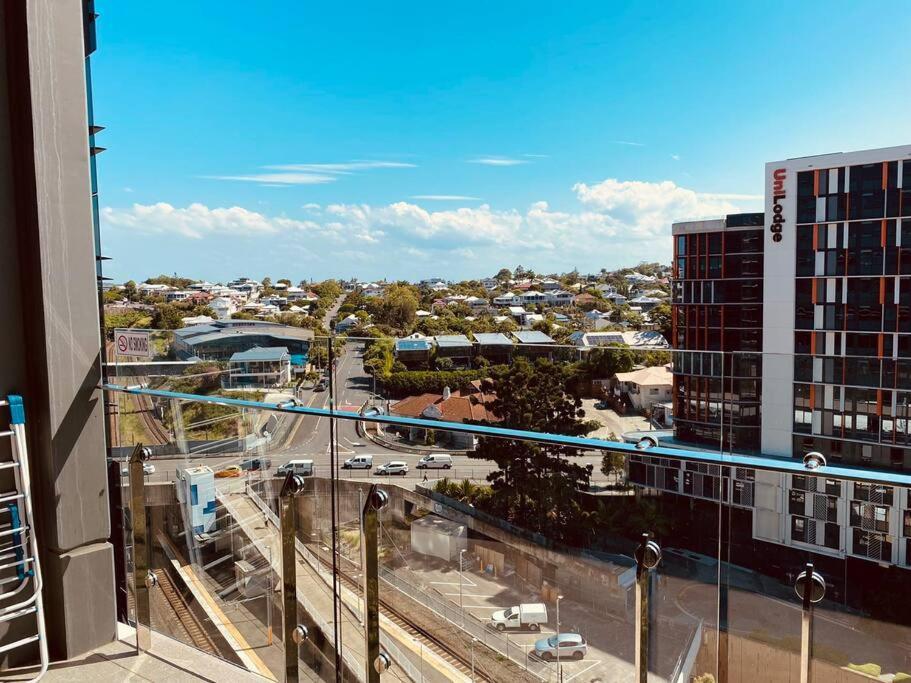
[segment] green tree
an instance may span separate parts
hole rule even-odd
[[[662,302],[653,308],[650,313],[650,319],[656,325],[658,329],[669,342],[672,338],[672,314],[670,305],[666,302]]]
[[[602,459],[601,471],[606,477],[610,478],[624,472],[625,459],[622,453],[611,451],[606,451]]]
[[[502,282],[512,279],[512,272],[507,268],[501,268],[494,277],[498,280]]]
[[[138,298],[137,286],[134,280],[129,280],[124,283],[124,289],[123,294],[131,301],[136,301]]]
[[[583,466],[574,462],[572,456],[579,455],[576,449],[539,442],[519,441],[482,437],[477,450],[470,457],[495,461],[498,468],[488,476],[492,491],[490,502],[494,513],[558,540],[573,540],[580,531],[573,516],[579,505],[575,500],[578,491],[589,487],[592,465]],[[584,435],[593,430],[594,424],[585,420],[580,400],[564,393],[565,377],[562,367],[542,358],[532,364],[528,359],[520,357],[509,367],[495,371],[493,377],[483,382],[484,390],[496,396],[487,408],[501,420],[497,425],[523,430],[575,436]]]
[[[419,304],[419,298],[411,286],[395,284],[386,289],[386,294],[370,304],[370,311],[378,324],[384,324],[405,333],[414,323]]]
[[[184,313],[176,306],[172,304],[159,304],[155,306],[155,310],[152,316],[152,329],[169,330],[178,329],[183,326],[182,318]]]

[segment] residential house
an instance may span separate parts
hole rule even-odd
[[[568,337],[571,343],[585,350],[612,345],[619,345],[641,350],[667,350],[671,346],[659,331],[643,331],[614,331],[592,332],[575,332]]]
[[[464,367],[469,367],[471,364],[472,348],[472,342],[464,335],[456,334],[454,335],[439,335],[434,338],[436,346],[436,359],[449,358],[455,366]]]
[[[612,292],[614,293],[604,295],[605,299],[618,306],[623,305],[627,303],[627,297],[617,292]]]
[[[225,297],[218,297],[209,302],[209,307],[215,312],[217,319],[225,319],[230,318],[233,313],[237,311],[237,307],[232,299]]]
[[[469,296],[463,302],[470,307],[473,311],[486,310],[489,306],[489,301],[485,298],[478,297],[474,296]]]
[[[433,287],[434,285],[443,284],[445,285],[446,283],[445,279],[438,277],[433,277],[424,279],[419,282],[420,285],[426,287]]]
[[[409,369],[425,369],[429,367],[432,351],[432,344],[430,340],[422,335],[413,335],[407,338],[397,339],[394,344],[394,351],[396,359],[401,362]]]
[[[670,364],[650,367],[644,367],[628,372],[615,374],[611,380],[612,390],[617,397],[625,400],[624,396],[628,398],[630,404],[636,411],[649,411],[654,404],[667,402],[672,399],[673,376]]]
[[[509,306],[508,308],[510,316],[515,319],[515,320],[519,325],[523,325],[525,317],[527,314],[526,310],[521,306]]]
[[[165,284],[149,283],[141,283],[137,286],[137,290],[140,295],[147,296],[164,296],[165,292],[176,289]]]
[[[349,315],[336,323],[336,332],[346,332],[359,325],[360,321],[354,314],[349,314]]]
[[[365,298],[371,298],[384,295],[385,285],[370,282],[362,286],[361,293]]]
[[[629,285],[634,286],[648,283],[650,284],[656,282],[657,278],[636,272],[625,274],[624,277]]]
[[[616,288],[614,285],[606,283],[602,283],[595,286],[594,289],[601,294],[602,297],[605,297],[616,292]]]
[[[196,325],[207,325],[213,323],[214,319],[209,316],[203,315],[198,316],[194,316],[184,317],[181,319],[184,327],[190,327]]]
[[[543,332],[537,331],[518,331],[512,333],[518,344],[516,348],[516,352],[531,358],[546,357],[553,358],[553,348],[556,344],[556,341]]]
[[[163,293],[166,302],[171,302],[187,300],[194,292],[187,290],[171,290]]]
[[[508,292],[497,296],[493,300],[493,305],[498,307],[519,306],[522,302],[521,297],[517,294],[515,294]]]
[[[449,289],[448,285],[444,282],[438,282],[428,287],[433,292],[439,292],[446,291]]]
[[[544,278],[537,282],[538,287],[545,292],[557,290],[561,288],[561,283],[557,280],[550,278]]]
[[[595,303],[599,300],[594,296],[592,294],[583,292],[575,296],[574,303],[577,307]]]
[[[629,305],[634,308],[637,307],[641,309],[641,312],[646,313],[654,308],[663,301],[660,299],[641,295],[629,300]]]
[[[485,422],[497,422],[501,420],[488,408],[495,396],[481,390],[481,380],[475,380],[466,391],[451,391],[446,387],[442,393],[427,393],[402,399],[390,407],[390,414],[395,416],[457,423],[487,421]],[[474,435],[458,433],[446,430],[434,430],[433,441],[436,445],[456,450],[474,450],[477,441]],[[425,443],[430,439],[426,429],[407,427],[390,427],[390,431],[400,431],[412,442]]]
[[[481,284],[487,291],[491,291],[497,289],[500,285],[500,281],[494,278],[485,278],[481,280]]]
[[[544,304],[548,302],[548,298],[547,295],[541,292],[533,290],[529,290],[520,294],[520,298],[523,305],[527,306],[529,305]]]
[[[547,302],[552,306],[561,307],[571,306],[574,302],[575,296],[570,292],[565,290],[557,289],[557,290],[546,291]]]
[[[290,353],[286,347],[255,347],[246,351],[234,353],[228,361],[229,373],[223,380],[224,386],[228,388],[247,387],[267,388],[284,386],[289,384],[291,380],[291,364]]]
[[[285,296],[288,302],[293,302],[305,301],[309,303],[314,303],[318,301],[319,297],[314,292],[298,287],[293,286],[287,288],[284,293]]]
[[[511,360],[514,347],[514,343],[505,334],[499,333],[475,333],[474,335],[476,350],[476,356],[481,356],[487,360],[492,364],[508,364]]]

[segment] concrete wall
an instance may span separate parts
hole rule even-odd
[[[5,40],[0,71],[0,245],[0,394],[15,392],[24,395],[43,566],[50,649],[54,658],[71,657],[115,638],[113,559],[109,522],[102,399],[99,391],[101,350],[90,181],[82,3],[78,0],[33,1],[3,4],[0,14]]]

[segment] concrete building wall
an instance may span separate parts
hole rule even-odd
[[[115,638],[114,579],[108,500],[102,397],[96,386],[101,381],[99,318],[90,175],[82,4],[79,0],[33,1],[3,4],[0,14],[5,39],[0,76],[0,202],[0,284],[0,393],[21,393],[25,400],[39,543],[42,549],[49,645],[53,658],[71,657]],[[8,641],[14,634],[6,633],[0,641]]]

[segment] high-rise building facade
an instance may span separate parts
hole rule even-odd
[[[674,371],[674,400],[675,434],[678,439],[710,447],[721,447],[723,434],[725,451],[752,452],[760,449],[760,421],[763,272],[763,213],[732,214],[723,219],[678,223],[673,226],[674,245],[673,320]]]
[[[911,469],[911,145],[881,149],[801,158],[766,164],[765,215],[759,248],[742,251],[743,237],[755,238],[756,226],[734,226],[741,218],[675,224],[674,345],[681,352],[675,356],[675,438],[702,447],[798,458],[811,451],[820,451],[831,462],[883,469]],[[726,503],[752,511],[753,538],[835,557],[856,557],[899,566],[911,567],[911,491],[896,488],[834,481],[821,476],[803,476],[689,464],[643,455],[630,462],[630,478],[637,483],[668,492]],[[760,347],[762,359],[737,368],[738,360],[727,360],[721,369],[712,359],[707,373],[705,356],[716,351],[735,351],[734,358],[749,357]],[[757,370],[757,403],[753,403],[748,373]]]

